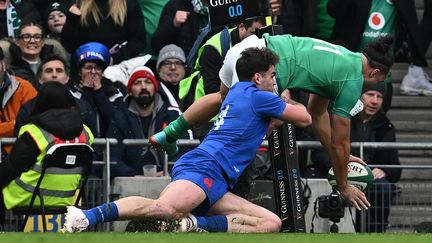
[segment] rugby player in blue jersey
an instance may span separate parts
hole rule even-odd
[[[268,130],[271,119],[274,118],[304,126],[311,124],[311,118],[304,106],[288,99],[286,104],[280,97],[272,93],[275,83],[275,66],[280,58],[268,48],[249,48],[242,52],[241,56],[238,60],[236,66],[238,76],[241,81],[236,84],[231,88],[222,105],[216,122],[204,141],[196,148],[182,156],[174,165],[172,173],[172,182],[164,189],[159,198],[155,200],[142,197],[128,197],[88,210],[83,210],[69,206],[63,230],[67,232],[81,231],[94,224],[124,219],[143,218],[152,218],[168,220],[171,225],[175,225],[175,231],[182,232],[196,231],[245,232],[279,232],[281,225],[281,219],[269,210],[254,204],[230,192],[238,178],[253,159]]]

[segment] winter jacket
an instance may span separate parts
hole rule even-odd
[[[368,20],[369,14],[372,4],[372,0],[329,0],[328,5],[328,9],[329,15],[336,19],[331,39],[336,42],[345,46],[349,49],[355,51],[361,51],[356,49],[360,43],[365,26]],[[419,34],[419,29],[417,23],[417,16],[414,1],[410,0],[392,0],[398,14],[398,22],[399,26],[396,41],[395,53],[396,61],[401,62],[412,62],[417,65],[422,66],[426,66],[427,64],[421,44]],[[411,60],[408,60],[408,52],[412,55]],[[409,50],[406,49],[408,46]]]
[[[142,174],[142,166],[145,164],[156,164],[161,169],[163,165],[164,155],[162,151],[146,146],[125,146],[120,142],[124,139],[147,139],[152,135],[163,130],[170,122],[178,118],[181,113],[177,107],[169,106],[168,101],[163,98],[158,92],[155,97],[155,104],[150,123],[147,129],[147,138],[144,134],[140,116],[139,116],[136,103],[129,97],[125,100],[128,105],[128,109],[119,109],[115,114],[110,127],[107,133],[107,137],[116,138],[119,143],[111,149],[111,159],[118,163],[111,166],[111,177],[126,176],[133,176]]]
[[[383,112],[378,112],[374,118],[365,123],[361,122],[360,114],[351,119],[351,131],[350,136],[351,142],[396,142],[396,132],[394,126],[384,114]],[[400,165],[397,149],[364,149],[364,161],[369,164],[392,165]],[[401,169],[397,168],[380,168],[387,173],[386,179],[393,183],[399,181],[401,174]],[[356,156],[360,155],[359,149],[352,149],[351,153]]]
[[[86,108],[82,109],[91,114],[86,115],[88,124],[87,124],[96,138],[106,137],[106,133],[110,124],[117,107],[123,109],[126,107],[123,100],[123,95],[120,90],[114,87],[110,80],[102,78],[102,88],[96,91],[90,88],[85,88],[79,84],[71,85],[70,88],[72,95],[77,99],[85,104],[80,105]]]
[[[5,92],[3,96],[2,102],[0,108],[0,137],[12,137],[13,135],[14,126],[17,115],[21,106],[36,96],[37,92],[33,86],[28,81],[18,77],[16,77],[10,73],[6,72],[4,79],[6,78],[10,80],[10,83]],[[5,148],[7,151],[10,150]]]

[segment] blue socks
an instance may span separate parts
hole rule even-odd
[[[206,216],[208,217],[195,216],[197,220],[197,227],[206,230],[210,232],[227,232],[228,228],[228,226],[227,217],[223,215],[218,215],[216,216]]]
[[[87,210],[83,210],[83,212],[89,221],[89,225],[94,225],[98,223],[105,222],[109,222],[117,220],[119,217],[118,209],[115,203],[113,202],[112,202],[108,204],[103,204],[97,207]]]

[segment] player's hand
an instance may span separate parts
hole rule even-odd
[[[357,188],[351,185],[347,185],[347,186],[343,188],[339,188],[339,190],[342,196],[356,208],[356,209],[361,210],[363,209],[366,210],[370,207],[370,204],[367,199],[364,193]]]
[[[374,168],[372,171],[374,178],[375,179],[381,179],[386,177],[387,176],[385,172],[386,171],[382,171],[384,170],[378,168]]]
[[[191,13],[187,11],[182,11],[178,10],[177,12],[176,10],[175,18],[174,16],[173,23],[174,27],[179,28],[182,24],[186,22],[189,14]]]
[[[360,158],[356,156],[352,155],[350,155],[349,158],[349,162],[357,162],[363,165],[367,166],[367,163],[365,162]]]
[[[285,89],[281,94],[280,96],[282,100],[285,100],[283,101],[287,102],[291,100],[290,91],[287,89]]]
[[[277,119],[271,119],[269,124],[267,132],[267,136],[269,136],[275,128],[279,127],[279,126],[283,125],[284,121]]]

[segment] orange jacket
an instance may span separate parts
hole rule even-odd
[[[23,104],[34,98],[37,94],[37,92],[30,82],[21,78],[17,77],[6,72],[5,77],[9,78],[11,82],[4,94],[3,101],[0,107],[0,137],[12,137],[14,130],[15,120],[20,109]]]

